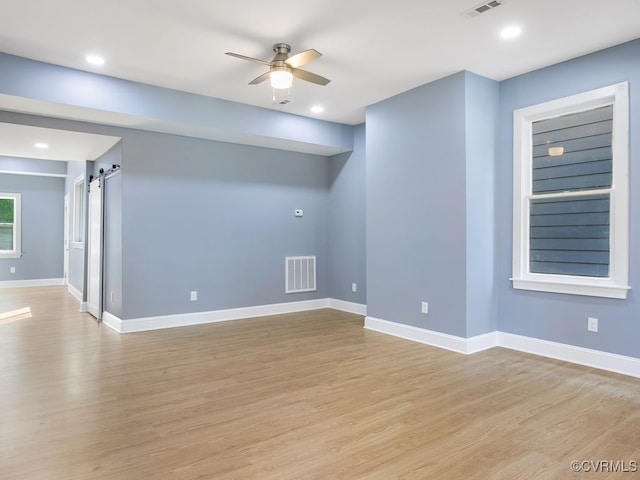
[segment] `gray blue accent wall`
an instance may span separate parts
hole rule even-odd
[[[365,246],[366,242],[365,179],[365,125],[361,124],[354,128],[354,151],[330,157],[329,224],[329,243],[328,247],[329,263],[329,294],[330,298],[366,305],[366,263]],[[352,292],[352,283],[356,283],[356,292]]]
[[[22,250],[25,254],[20,258],[0,259],[0,281],[63,279],[63,229],[65,178],[32,175],[0,174],[0,192],[21,193],[21,212]],[[29,159],[23,159],[24,166],[28,169]],[[13,265],[15,273],[11,274],[10,269]],[[55,162],[63,165],[63,162]]]
[[[499,306],[498,310],[499,330],[520,335],[640,358],[640,308],[637,291],[640,279],[640,255],[637,247],[640,243],[640,175],[637,168],[640,146],[640,39],[631,42],[507,80],[500,83],[500,104],[499,137],[496,176],[496,228],[498,259],[497,263]],[[618,83],[629,82],[630,97],[630,284],[632,288],[626,300],[537,292],[512,289],[510,280],[512,257],[512,192],[513,110],[551,100]],[[587,317],[599,318],[599,330],[596,334],[587,331]]]
[[[123,136],[122,200],[123,204],[123,319],[243,307],[324,298],[328,295],[328,262],[327,258],[329,162],[328,157],[139,131],[127,131]],[[317,292],[285,294],[285,256],[315,255],[317,259]],[[198,302],[190,302],[190,291],[198,291]],[[302,209],[305,215],[300,218],[294,216],[294,209]]]
[[[367,109],[367,263],[367,314],[372,317],[466,338],[494,331],[497,325],[497,297],[495,289],[494,188],[495,152],[498,99],[498,82],[468,72],[461,72],[386,100]],[[422,302],[428,302],[428,314],[421,313]]]
[[[465,122],[466,144],[466,316],[467,329],[465,337],[471,337],[497,330],[497,291],[495,287],[495,218],[494,185],[499,96],[499,86],[498,82],[465,71]]]
[[[372,317],[464,337],[466,333],[466,240],[465,73],[461,72],[396,96],[366,108],[366,242],[367,314]],[[429,315],[421,314],[421,301],[429,301]]]

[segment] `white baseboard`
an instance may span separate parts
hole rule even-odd
[[[75,297],[78,301],[80,303],[79,307],[79,311],[84,313],[88,311],[87,302],[83,301],[82,296],[83,298],[83,294],[80,291],[70,284],[68,284],[67,289],[71,295]]]
[[[613,372],[640,378],[640,359],[621,355],[523,336],[497,331],[469,338],[464,338],[370,317],[365,317],[365,328],[382,333],[464,354],[471,354],[498,346],[524,352]]]
[[[344,311],[346,312],[365,316],[367,308],[366,305],[336,299],[330,298],[326,300],[328,300],[328,308]]]
[[[640,359],[606,352],[528,337],[498,331],[498,346],[577,364],[640,378]]]
[[[68,292],[78,300],[78,302],[82,303],[82,292],[81,292],[72,285],[68,283],[67,288]]]
[[[64,285],[64,278],[53,278],[51,279],[39,279],[27,280],[5,281],[0,281],[0,288],[7,288],[30,287],[59,286]]]
[[[106,311],[102,312],[102,323],[106,325],[118,333],[122,333],[122,325],[123,321],[119,318],[112,314]]]
[[[325,298],[314,300],[264,305],[203,312],[158,316],[123,320],[107,312],[103,312],[103,323],[119,333],[129,333],[160,329],[220,322],[240,319],[299,312],[325,308],[331,308],[361,315],[366,314],[366,306],[334,299]]]
[[[458,353],[467,354],[475,353],[496,346],[496,336],[494,332],[474,337],[466,338],[455,336],[408,325],[401,324],[368,316],[365,319],[365,328],[371,330],[429,345],[453,351]]]
[[[198,325],[203,324],[280,314],[292,313],[324,308],[328,306],[327,299],[315,300],[275,304],[202,312],[150,317],[122,320],[110,314],[102,317],[104,323],[120,333],[131,333],[159,329]]]

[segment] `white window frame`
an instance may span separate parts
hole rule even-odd
[[[73,248],[84,249],[85,231],[86,203],[86,187],[85,178],[82,174],[74,180],[73,189],[73,211],[72,234],[72,244]],[[81,205],[83,209],[79,209]]]
[[[21,243],[21,193],[0,193],[0,198],[9,199],[14,199],[14,211],[13,234],[13,250],[0,250],[0,258],[19,258],[22,256]]]
[[[614,85],[520,109],[514,111],[513,206],[513,269],[512,276],[513,288],[538,291],[626,299],[628,291],[629,252],[629,105],[628,82]],[[551,274],[531,273],[529,265],[529,233],[530,221],[529,208],[532,189],[532,124],[537,121],[592,109],[613,104],[613,133],[612,137],[613,167],[612,185],[610,191],[610,254],[609,277],[591,277]]]

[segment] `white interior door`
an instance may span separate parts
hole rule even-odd
[[[69,267],[69,230],[70,226],[69,211],[70,194],[68,192],[64,197],[64,224],[63,243],[64,247],[63,258],[63,273],[64,285],[68,287]]]
[[[92,181],[89,186],[88,233],[87,245],[88,251],[87,280],[87,311],[100,320],[102,316],[102,282],[103,248],[103,180],[99,178]]]

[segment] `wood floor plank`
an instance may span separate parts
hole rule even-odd
[[[121,479],[357,479],[368,480],[411,479],[549,479],[588,478],[586,473],[571,473],[572,460],[640,461],[640,382],[636,379],[499,348],[467,356],[364,330],[362,317],[329,309],[198,326],[119,335],[78,310],[78,302],[61,287],[0,289],[0,312],[29,307],[31,314],[0,325],[0,477],[14,480]],[[640,478],[640,474],[603,472],[596,478]]]

